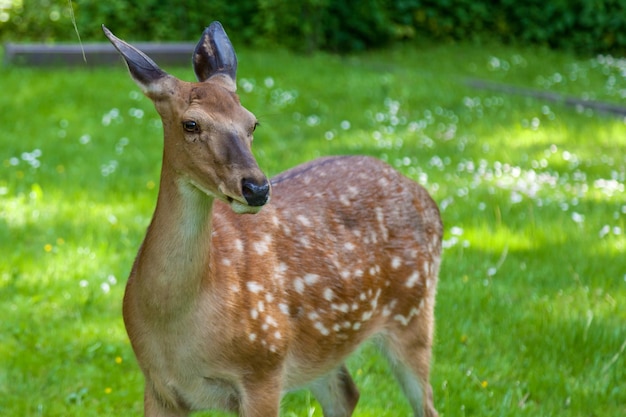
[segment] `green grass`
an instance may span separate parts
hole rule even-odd
[[[441,205],[446,231],[437,307],[437,332],[432,378],[436,406],[442,416],[614,416],[626,414],[626,127],[624,121],[533,99],[470,89],[465,78],[478,78],[620,103],[626,95],[625,61],[579,57],[537,49],[463,45],[420,45],[341,58],[329,55],[299,56],[280,51],[239,51],[239,83],[242,102],[262,120],[253,146],[260,165],[270,175],[321,155],[351,153],[376,155],[425,185]],[[141,414],[142,380],[121,321],[121,300],[126,277],[152,212],[156,197],[161,155],[161,128],[155,111],[120,67],[113,70],[70,70],[0,69],[0,383],[0,416],[104,416]],[[409,416],[409,409],[374,348],[367,346],[348,363],[363,394],[355,416]],[[318,405],[305,390],[285,397],[282,416],[322,416]],[[192,79],[191,68],[168,69],[184,79]]]

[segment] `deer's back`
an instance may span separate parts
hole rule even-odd
[[[308,377],[298,375],[321,372],[334,364],[323,361],[326,357],[340,358],[353,350],[355,345],[384,328],[407,328],[420,313],[425,303],[434,298],[441,246],[442,226],[437,207],[423,187],[403,176],[386,164],[371,157],[324,157],[285,172],[272,179],[271,202],[256,215],[235,215],[224,205],[215,205],[213,248],[221,262],[225,297],[229,303],[241,306],[243,329],[252,343],[260,343],[270,352],[294,355],[293,385],[304,383]],[[292,334],[282,334],[277,328],[288,329]],[[316,345],[314,351],[305,347]]]

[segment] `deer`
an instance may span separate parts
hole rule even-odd
[[[441,253],[443,227],[438,207],[425,188],[375,157],[345,155],[321,157],[279,174],[270,180],[262,171],[250,149],[258,119],[240,103],[236,82],[237,60],[235,51],[220,22],[213,22],[205,29],[193,52],[193,67],[197,81],[185,82],[165,72],[149,57],[102,26],[103,32],[124,59],[132,79],[153,103],[162,120],[164,138],[160,180],[155,210],[130,272],[123,300],[123,317],[129,340],[145,380],[143,406],[146,417],[180,417],[198,410],[220,410],[244,417],[278,417],[283,395],[305,387],[311,391],[325,417],[350,417],[361,395],[346,365],[347,358],[369,339],[380,347],[415,416],[437,417],[429,378],[434,332],[434,308]]]

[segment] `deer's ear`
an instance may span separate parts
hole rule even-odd
[[[229,88],[234,91],[236,88],[236,81],[237,61],[234,49],[227,35],[222,26],[219,22],[215,21],[203,32],[202,36],[195,49],[193,57],[194,70],[198,80],[203,82],[215,76],[220,76],[226,83]]]
[[[145,54],[136,48],[115,36],[109,29],[102,25],[103,32],[122,56],[126,63],[130,72],[131,76],[145,94],[152,93],[158,93],[159,87],[162,83],[160,83],[164,78],[169,76],[166,72],[159,68],[155,62]]]

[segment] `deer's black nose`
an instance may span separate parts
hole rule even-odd
[[[262,206],[266,204],[269,199],[270,193],[270,186],[269,181],[265,177],[259,185],[252,180],[248,179],[242,179],[242,194],[249,206]]]

